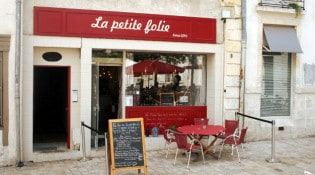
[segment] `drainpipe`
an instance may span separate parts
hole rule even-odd
[[[246,0],[242,0],[241,4],[242,18],[242,41],[241,46],[242,44],[241,57],[241,62],[240,83],[240,98],[239,107],[240,113],[243,113],[244,115],[245,109],[245,93],[245,79],[246,61],[246,56],[247,40],[246,21]],[[244,119],[242,123],[243,127],[244,127]]]
[[[15,47],[15,100],[16,120],[16,124],[17,132],[16,130],[17,148],[17,166],[20,167],[24,166],[23,160],[23,156],[22,135],[22,125],[21,112],[21,108],[20,103],[21,105],[20,90],[21,90],[20,86],[20,71],[21,51],[21,26],[22,20],[21,16],[22,12],[22,0],[16,0],[16,26]]]

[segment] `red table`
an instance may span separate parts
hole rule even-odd
[[[207,145],[202,145],[204,149],[204,154],[206,154],[206,153],[217,159],[218,159],[218,157],[210,151],[211,147],[213,146],[217,139],[217,137],[220,133],[225,131],[225,129],[223,126],[217,125],[187,125],[185,126],[184,126],[177,128],[178,131],[184,133],[194,136],[198,135],[205,136],[214,136],[214,138],[210,144],[206,146]]]

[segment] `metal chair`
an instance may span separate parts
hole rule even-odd
[[[223,150],[224,145],[231,145],[232,147],[232,151],[231,155],[233,155],[233,148],[236,147],[239,163],[240,163],[240,158],[239,154],[238,145],[241,145],[242,146],[242,150],[244,151],[242,143],[244,142],[244,140],[248,127],[245,127],[244,129],[243,127],[240,133],[240,135],[236,134],[235,134],[228,136],[225,138],[221,147],[220,154],[219,153],[219,158],[220,160],[222,150]]]
[[[174,132],[175,136],[175,138],[177,146],[175,158],[174,163],[175,166],[176,162],[176,161],[178,153],[179,150],[183,150],[187,153],[186,154],[188,153],[188,159],[187,168],[189,168],[190,159],[191,155],[191,152],[194,150],[198,150],[201,152],[203,160],[203,163],[205,163],[204,155],[203,150],[203,149],[202,145],[198,139],[190,139],[187,134],[178,132]]]
[[[224,125],[226,130],[222,133],[217,136],[219,140],[220,139],[224,139],[223,140],[227,137],[231,135],[235,134],[236,131],[238,131],[239,123],[239,121],[237,120],[225,120],[225,125]],[[216,150],[216,147],[215,146],[213,152],[217,151]]]
[[[169,152],[169,150],[170,144],[175,142],[175,137],[173,132],[171,132],[173,131],[169,129],[165,129],[163,134],[165,142],[164,151],[165,152],[166,150],[166,160]]]
[[[238,129],[239,123],[239,121],[237,120],[225,120],[225,129],[226,129],[222,134],[218,135],[218,138],[223,139],[224,139],[229,136],[234,134],[234,132]]]

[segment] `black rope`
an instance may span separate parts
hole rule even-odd
[[[238,115],[239,115],[253,119],[265,122],[272,124],[274,122],[272,121],[271,121],[259,118],[250,116],[248,115],[242,114],[238,112],[235,113]]]
[[[81,125],[91,130],[92,131],[93,131],[99,134],[104,134],[99,131],[85,124],[83,123],[85,122],[81,122]]]

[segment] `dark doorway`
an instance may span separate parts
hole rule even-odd
[[[120,82],[120,75],[121,67],[115,66],[99,66],[99,103],[100,107],[99,118],[99,131],[102,133],[107,132],[108,128],[108,120],[111,119],[117,119],[119,106],[118,107],[119,102],[120,86],[119,88]]]
[[[51,149],[57,149],[50,143],[63,143],[63,145],[69,147],[68,133],[69,127],[68,128],[69,123],[68,119],[69,111],[69,67],[56,67],[34,66],[34,88],[33,97],[34,101],[33,108],[33,140],[34,150],[44,148],[37,145],[49,143]]]

